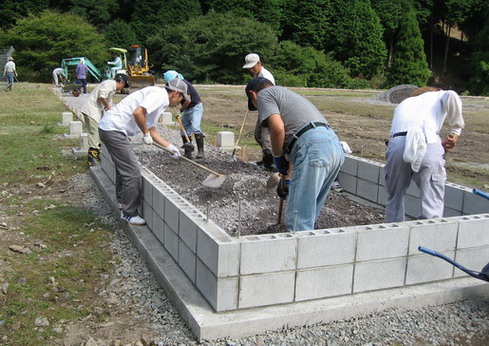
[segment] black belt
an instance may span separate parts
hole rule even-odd
[[[392,138],[400,136],[405,136],[407,135],[407,131],[403,131],[405,132],[398,132],[392,135]]]
[[[325,123],[321,122],[310,122],[310,123],[303,127],[297,132],[293,135],[292,134],[293,138],[289,144],[287,148],[288,148],[288,152],[290,153],[297,139],[306,132],[311,129],[317,127],[324,127],[329,128],[329,125]]]

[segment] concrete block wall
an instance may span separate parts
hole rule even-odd
[[[141,212],[150,230],[214,310],[218,312],[314,300],[444,280],[453,280],[467,275],[442,260],[417,251],[418,246],[427,247],[456,259],[462,264],[474,270],[480,270],[489,261],[489,207],[485,214],[471,215],[471,206],[477,211],[481,210],[480,203],[475,203],[466,188],[449,184],[450,193],[460,197],[462,201],[451,201],[447,208],[467,215],[435,219],[280,234],[255,235],[237,238],[232,237],[147,169],[143,167],[143,206]],[[359,191],[365,199],[378,203],[383,198],[382,164],[348,156],[341,173],[343,189],[353,193]],[[102,150],[102,168],[114,184],[115,171],[106,150]],[[408,194],[414,199],[419,193],[414,187]]]

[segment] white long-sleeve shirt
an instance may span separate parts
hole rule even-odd
[[[450,90],[448,91],[435,91],[427,92],[415,97],[409,97],[399,104],[395,109],[390,133],[391,136],[397,133],[411,130],[420,127],[423,129],[426,136],[427,143],[434,143],[437,139],[438,134],[443,126],[446,118],[450,127],[450,132],[455,134],[460,135],[465,125],[462,113],[462,103],[460,98],[456,92]]]

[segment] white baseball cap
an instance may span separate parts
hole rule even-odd
[[[245,58],[245,66],[244,64],[243,68],[251,68],[257,64],[260,60],[259,55],[254,53],[249,53]]]

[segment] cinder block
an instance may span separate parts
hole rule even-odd
[[[338,181],[343,189],[347,192],[354,194],[356,194],[357,186],[357,178],[354,176],[344,173],[340,172],[338,176]]]
[[[165,197],[164,212],[164,219],[165,221],[169,226],[172,230],[174,232],[178,235],[179,225],[179,207],[175,202],[175,201],[167,197]]]
[[[239,293],[239,299],[238,308],[247,308],[270,305],[288,303],[293,302],[294,298],[294,291],[295,271],[288,271],[286,272],[270,273],[264,274],[241,276],[240,278]]]
[[[146,222],[148,228],[152,229],[153,227],[153,211],[150,203],[145,200],[143,200],[142,203],[142,213],[140,214]]]
[[[81,133],[80,136],[80,150],[83,151],[87,152],[89,148],[88,141],[88,134],[86,133]]]
[[[178,259],[178,263],[180,267],[185,273],[191,281],[195,284],[196,280],[196,255],[184,242],[180,240],[179,243]]]
[[[379,180],[379,185],[383,186],[384,188],[386,184],[385,179],[384,171],[384,167],[382,167],[380,171]]]
[[[359,231],[358,234],[356,256],[356,261],[365,261],[377,259],[382,259],[407,256],[408,252],[409,234],[409,227],[396,224],[365,226],[365,231]]]
[[[152,204],[154,212],[158,215],[163,219],[165,216],[165,197],[162,191],[156,187],[153,187],[153,191],[152,196],[153,203]]]
[[[83,128],[83,123],[80,121],[71,121],[69,124],[69,132],[68,136],[71,137],[75,137],[79,136],[82,132]],[[66,134],[65,136],[67,136]]]
[[[181,240],[190,248],[192,252],[197,253],[197,226],[195,222],[191,217],[192,213],[188,212],[184,212],[180,212],[179,233]]]
[[[411,195],[406,195],[405,198],[405,214],[413,218],[418,218],[421,213],[420,199]]]
[[[483,246],[489,246],[489,215],[485,215],[477,216],[468,216],[459,218],[459,231],[457,245],[458,249]],[[487,259],[489,262],[489,255]]]
[[[456,240],[457,235],[458,223],[456,220],[447,221],[446,219],[434,219],[432,220],[421,220],[410,223],[411,227],[409,254],[419,254],[418,246],[422,246],[438,252],[449,251],[455,250]]]
[[[159,215],[154,213],[153,216],[153,222],[152,231],[156,238],[160,241],[162,245],[165,245],[164,233],[165,231],[165,224],[163,220]]]
[[[164,125],[172,125],[174,123],[172,119],[172,113],[170,112],[163,112],[160,118],[160,122]]]
[[[216,133],[216,146],[219,147],[234,147],[234,133],[229,131],[221,131]]]
[[[301,232],[298,241],[298,255],[297,268],[301,269],[347,263],[351,263],[354,261],[355,247],[355,232],[350,232],[346,233],[345,231],[330,233],[329,230],[322,233],[318,231],[314,232]]]
[[[444,204],[446,208],[450,208],[458,211],[462,211],[463,199],[464,190],[458,185],[457,185],[450,183],[446,183],[445,185]]]
[[[296,301],[302,301],[349,294],[352,292],[353,264],[345,264],[347,265],[331,266],[309,270],[301,270],[297,272],[296,295]]]
[[[153,199],[152,195],[153,193],[153,185],[151,181],[149,181],[147,176],[143,174],[142,180],[143,192],[143,200],[147,201],[151,204],[153,203]]]
[[[62,112],[61,117],[61,121],[60,125],[65,126],[69,126],[70,122],[73,121],[73,113],[71,112]]]
[[[238,275],[239,265],[239,258],[240,254],[239,243],[234,241],[226,242],[221,242],[214,238],[209,234],[212,227],[219,228],[214,224],[209,222],[204,225],[198,225],[197,234],[197,254],[199,258],[209,269],[215,275],[219,277],[232,276]]]
[[[353,293],[403,286],[406,268],[406,258],[396,258],[394,259],[386,259],[356,263],[355,268]]]
[[[387,191],[384,185],[379,185],[377,203],[383,206],[385,206],[387,201]]]
[[[358,158],[355,157],[347,154],[345,156],[345,160],[342,166],[340,171],[341,173],[345,173],[354,177],[358,177]]]
[[[462,209],[463,214],[467,214],[469,215],[489,213],[489,200],[481,196],[475,194],[470,190],[464,191],[463,206],[463,211]]]
[[[462,214],[460,210],[455,210],[450,208],[444,207],[443,216],[444,217],[450,217],[461,216]]]
[[[358,178],[361,179],[378,184],[379,181],[380,169],[381,168],[379,164],[376,164],[370,161],[365,160],[362,160],[358,161]]]
[[[164,239],[163,244],[165,248],[170,254],[177,263],[178,261],[178,255],[179,239],[177,234],[172,231],[171,227],[169,227],[168,223],[164,222]]]
[[[218,312],[223,311],[234,310],[238,308],[238,278],[236,277],[216,278],[201,261],[197,260],[196,286],[215,310]]]
[[[420,191],[418,187],[414,181],[411,181],[411,182],[406,192],[406,196],[407,195],[419,198],[420,196]]]
[[[356,195],[357,195],[365,199],[370,201],[377,202],[378,185],[375,183],[365,180],[361,179],[357,179],[357,190]]]
[[[489,246],[482,246],[482,247],[466,249],[457,250],[456,255],[456,262],[467,268],[471,270],[477,271],[481,271],[489,262]],[[460,277],[469,275],[458,269],[454,269],[454,277]],[[445,263],[449,266],[451,264]]]
[[[453,278],[453,266],[442,260],[430,255],[420,255],[418,256],[409,256],[406,277],[406,285],[416,284]],[[443,254],[449,257],[453,258],[455,251],[444,251]]]
[[[296,253],[297,249],[297,239],[292,237],[287,239],[278,239],[272,236],[263,236],[261,237],[247,237],[246,240],[241,242],[241,253],[240,272],[242,275],[290,270],[295,269],[297,257]],[[259,238],[256,240],[249,240],[254,238]]]

